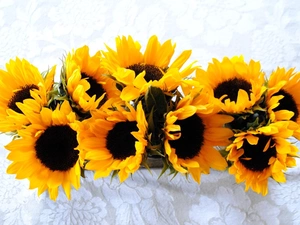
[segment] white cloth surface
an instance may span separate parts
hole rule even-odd
[[[16,0],[1,0],[0,5],[0,68],[5,68],[5,63],[16,56],[27,59],[43,71],[57,63],[57,75],[60,70],[61,60],[66,52],[86,44],[90,46],[91,53],[104,48],[104,42],[114,48],[114,38],[119,35],[131,35],[144,46],[151,35],[156,34],[161,42],[171,38],[176,45],[175,57],[184,49],[193,49],[191,61],[198,60],[198,64],[205,68],[212,58],[220,59],[224,56],[244,55],[246,60],[252,59],[261,61],[262,69],[268,74],[278,66],[287,68],[294,67],[300,70],[300,5],[297,0],[283,1],[241,0],[237,1],[223,0],[155,0],[150,1],[118,0],[103,1],[99,0],[30,0],[26,1]],[[28,190],[28,180],[16,180],[13,175],[6,174],[6,168],[10,163],[6,158],[8,151],[2,147],[10,141],[9,137],[0,135],[0,224],[118,224],[122,225],[131,224],[139,225],[148,224],[164,225],[227,224],[285,224],[300,224],[300,160],[297,167],[287,171],[286,184],[278,184],[270,179],[268,196],[264,197],[251,191],[244,192],[244,184],[236,184],[234,178],[226,172],[213,171],[208,175],[202,175],[201,186],[179,174],[175,178],[165,175],[158,179],[160,169],[153,169],[151,174],[145,169],[140,170],[122,184],[116,179],[107,178],[94,181],[92,172],[87,172],[78,191],[72,190],[72,200],[68,201],[61,190],[56,202],[51,201],[46,193],[38,197],[36,190]]]

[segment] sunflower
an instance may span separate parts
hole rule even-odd
[[[87,112],[97,108],[104,103],[107,99],[112,98],[119,96],[119,92],[113,79],[107,78],[107,71],[102,65],[102,57],[100,52],[98,52],[93,56],[89,56],[89,50],[88,46],[84,46],[77,49],[71,53],[68,53],[65,62],[64,68],[61,75],[62,84],[65,91],[69,97],[69,99],[77,109],[83,112]]]
[[[84,121],[80,125],[78,139],[79,143],[80,157],[82,161],[87,161],[85,168],[86,169],[95,171],[95,179],[108,176],[112,171],[118,175],[121,183],[139,168],[144,156],[147,143],[146,137],[147,133],[147,124],[141,103],[137,104],[137,110],[134,110],[132,106],[124,103],[118,100],[110,99],[98,110],[92,112],[92,117]]]
[[[208,174],[210,168],[221,170],[226,169],[227,165],[226,161],[214,147],[215,146],[225,146],[229,144],[229,138],[233,136],[232,130],[223,127],[224,124],[231,121],[232,117],[225,115],[217,114],[218,109],[216,109],[214,105],[210,103],[209,95],[203,94],[194,94],[198,92],[195,90],[181,100],[179,102],[175,111],[170,111],[166,116],[165,129],[165,138],[164,142],[165,152],[168,157],[168,159],[175,171],[186,174],[190,173],[196,182],[200,183],[200,177],[201,173]]]
[[[240,113],[252,107],[255,103],[259,101],[266,88],[264,86],[264,75],[261,71],[260,63],[252,60],[247,65],[242,56],[230,58],[224,57],[221,62],[215,59],[209,65],[206,71],[202,69],[197,69],[195,78],[194,79],[203,85],[211,88],[215,98],[217,98],[222,110],[228,113]]]
[[[60,106],[59,104],[53,112],[50,108],[43,107],[39,113],[32,113],[26,103],[22,104],[18,102],[18,106],[28,118],[31,124],[17,133],[21,138],[15,139],[4,147],[10,151],[7,158],[12,161],[7,169],[7,173],[12,174],[16,174],[16,179],[22,179],[27,178],[30,182],[30,189],[38,188],[38,195],[47,190],[51,199],[56,200],[59,188],[61,184],[67,196],[70,200],[71,184],[77,189],[80,187],[80,177],[79,152],[75,149],[78,144],[76,137],[77,132],[71,127],[75,125],[76,117],[68,102],[64,101]]]
[[[300,98],[299,94],[300,86],[300,73],[295,73],[294,68],[287,70],[283,68],[278,68],[272,72],[268,81],[267,104],[269,114],[272,121],[276,121],[289,120],[293,121],[300,125]],[[300,140],[300,131],[299,130],[293,134]]]
[[[162,44],[159,42],[157,36],[153,35],[149,40],[144,53],[141,52],[141,45],[130,36],[126,37],[116,37],[116,51],[112,50],[110,47],[106,46],[108,51],[103,53],[104,56],[103,63],[112,75],[124,88],[120,97],[124,100],[132,100],[137,98],[146,92],[149,86],[158,87],[166,91],[172,91],[178,87],[181,83],[182,79],[191,74],[195,69],[192,63],[182,70],[181,69],[183,65],[189,58],[191,54],[191,50],[185,50],[170,64],[171,59],[174,54],[175,48],[175,44],[173,45],[170,39]]]
[[[32,105],[35,105],[36,107],[31,106],[32,111],[39,111],[42,106],[46,106],[48,103],[47,92],[51,89],[54,82],[55,66],[43,77],[37,68],[24,59],[15,58],[17,60],[10,60],[6,65],[6,70],[0,70],[0,87],[1,91],[0,102],[0,132],[11,132],[15,131],[19,129],[24,125],[28,124],[29,121],[19,108],[18,108],[16,103],[21,102],[21,103],[26,99],[31,99]],[[36,101],[38,105],[34,104]]]
[[[294,158],[297,154],[298,149],[287,140],[285,139],[292,135],[293,131],[289,127],[289,121],[281,121],[279,122],[272,123],[267,126],[259,128],[260,129],[235,134],[234,142],[225,149],[229,152],[227,159],[232,162],[232,166],[229,169],[229,173],[235,175],[236,183],[245,182],[246,186],[245,188],[246,192],[250,188],[254,191],[263,195],[268,194],[268,178],[271,177],[276,181],[281,183],[286,181],[285,177],[283,172],[289,167],[295,166],[296,163]]]

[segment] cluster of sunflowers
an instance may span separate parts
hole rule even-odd
[[[259,63],[252,60],[247,64],[242,57],[224,58],[221,62],[214,58],[205,70],[193,62],[183,67],[190,57],[191,50],[184,51],[170,64],[176,46],[169,40],[161,44],[155,35],[150,38],[144,51],[141,51],[141,45],[130,36],[116,37],[116,51],[106,45],[106,50],[98,51],[94,56],[90,56],[88,46],[84,46],[66,55],[63,61],[59,82],[54,82],[56,66],[43,74],[34,66],[24,59],[10,60],[6,65],[6,70],[0,70],[0,84],[2,91],[0,98],[0,132],[13,135],[13,140],[4,147],[10,151],[7,158],[12,161],[7,170],[8,174],[16,174],[17,179],[27,178],[30,182],[30,189],[38,188],[38,195],[47,190],[51,199],[56,200],[61,185],[69,199],[72,186],[78,190],[84,170],[93,170],[95,179],[110,176],[118,176],[121,183],[141,167],[151,170],[153,162],[161,161],[161,173],[190,175],[196,182],[200,183],[201,173],[209,174],[210,169],[227,170],[234,175],[238,183],[245,182],[247,191],[250,187],[256,192],[266,196],[268,189],[268,179],[272,178],[278,182],[285,182],[284,172],[290,167],[295,166],[298,149],[288,138],[300,138],[300,94],[300,74],[291,69],[278,68],[266,78]]]

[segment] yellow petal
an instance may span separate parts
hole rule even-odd
[[[191,55],[192,51],[190,50],[186,50],[182,52],[177,58],[170,66],[170,68],[178,68],[180,69],[183,65],[189,58]]]
[[[144,78],[145,74],[146,74],[144,70],[143,72],[142,72],[136,76],[136,77],[133,82],[133,85],[139,89],[142,89],[143,86],[147,84],[147,82]]]
[[[201,176],[201,172],[200,168],[189,168],[188,170],[189,172],[192,176],[195,181],[199,184],[200,184]]]
[[[101,160],[105,160],[111,158],[112,156],[110,152],[106,150],[96,150],[92,151],[88,151],[86,154],[86,159]]]
[[[129,175],[130,174],[126,172],[125,169],[121,169],[118,173],[119,179],[121,183],[127,179]]]
[[[56,65],[54,66],[53,66],[49,72],[47,74],[45,78],[45,86],[48,91],[51,89],[54,82],[54,78],[56,69]]]
[[[49,187],[50,188],[55,188],[62,184],[62,183],[64,176],[62,172],[58,171],[53,171],[52,173],[51,171],[49,178],[47,182],[47,184]]]
[[[247,135],[246,138],[249,144],[254,145],[256,145],[258,142],[259,138],[253,135]]]
[[[182,120],[187,118],[190,117],[196,113],[197,109],[195,106],[190,105],[186,106],[180,109],[184,109],[180,111],[177,116],[178,118],[178,120]]]
[[[55,201],[58,195],[58,187],[53,187],[55,188],[48,188],[48,190],[49,196],[51,200]]]
[[[120,97],[122,100],[127,101],[133,100],[138,98],[140,94],[138,89],[132,86],[126,86],[122,91]]]

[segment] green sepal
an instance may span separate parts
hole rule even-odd
[[[250,130],[254,130],[263,126],[265,126],[269,123],[266,110],[256,107],[255,111],[251,111],[245,112],[238,114],[231,114],[231,116],[235,118],[232,122],[225,124],[225,128],[226,127],[231,129],[236,133],[242,132]]]
[[[114,170],[111,175],[110,183],[112,183],[112,181],[118,174],[119,170]]]
[[[80,173],[82,178],[86,178],[85,175],[84,171],[85,173],[85,171],[86,170],[80,167]]]
[[[152,175],[152,172],[147,162],[147,157],[145,154],[143,157],[143,161],[142,159],[141,165],[148,170],[151,175]]]
[[[163,167],[160,174],[158,178],[159,179],[170,167],[166,160],[164,158],[163,163]]]
[[[219,152],[222,156],[222,157],[226,159],[229,153],[229,151],[224,150],[226,149],[217,150],[219,151]]]
[[[84,173],[86,169],[85,168],[87,164],[89,161],[90,160],[85,160],[83,163],[82,167],[80,167],[81,173],[81,177],[85,178],[85,174]]]

